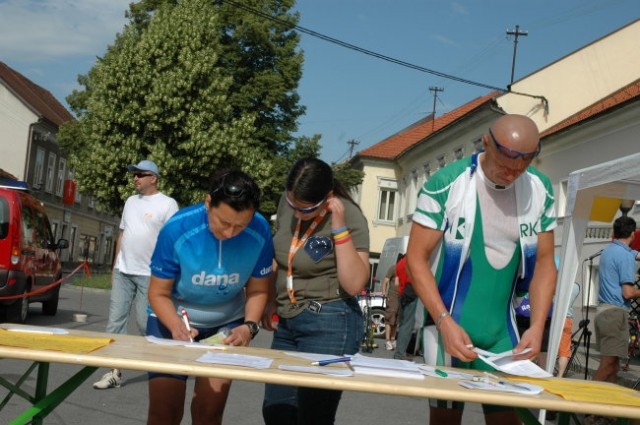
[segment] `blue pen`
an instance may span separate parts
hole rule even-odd
[[[348,357],[341,357],[343,358],[338,358],[332,359],[322,360],[310,363],[314,366],[324,366],[335,363],[346,362],[350,362],[352,358]]]

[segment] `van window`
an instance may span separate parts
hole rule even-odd
[[[0,197],[0,239],[4,239],[7,237],[9,229],[9,206],[6,199],[4,197]]]
[[[31,208],[25,205],[22,211],[23,237],[24,244],[31,247],[36,247],[35,239],[37,235],[36,228],[35,220]]]

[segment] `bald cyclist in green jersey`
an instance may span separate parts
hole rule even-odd
[[[521,358],[532,358],[539,355],[545,320],[555,288],[556,274],[553,253],[553,229],[557,226],[553,194],[549,179],[530,165],[540,150],[538,129],[532,119],[519,115],[506,115],[499,118],[483,136],[484,151],[452,163],[432,176],[420,191],[409,240],[407,256],[414,287],[437,328],[437,343],[424,350],[436,350],[424,356],[435,360],[436,364],[477,369],[487,369],[471,348],[476,347],[495,352],[502,352],[513,348],[517,354],[526,348],[532,349]],[[532,308],[531,325],[519,340],[512,303],[515,289],[529,290]],[[461,423],[463,404],[431,399],[430,423]],[[499,406],[483,406],[486,424],[520,424],[514,409]]]

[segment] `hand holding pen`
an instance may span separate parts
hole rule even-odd
[[[181,313],[182,319],[189,334],[189,338],[190,342],[194,342],[193,337],[191,333],[191,329],[189,317],[187,311],[183,308],[182,307]]]

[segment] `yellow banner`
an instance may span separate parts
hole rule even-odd
[[[612,222],[622,202],[622,199],[609,198],[601,197],[595,197],[593,203],[592,208],[590,214],[589,220],[610,223]]]
[[[40,350],[49,350],[80,354],[86,354],[108,345],[114,340],[108,338],[92,338],[67,335],[57,335],[37,333],[13,331],[8,331],[5,329],[0,329],[0,345]]]

